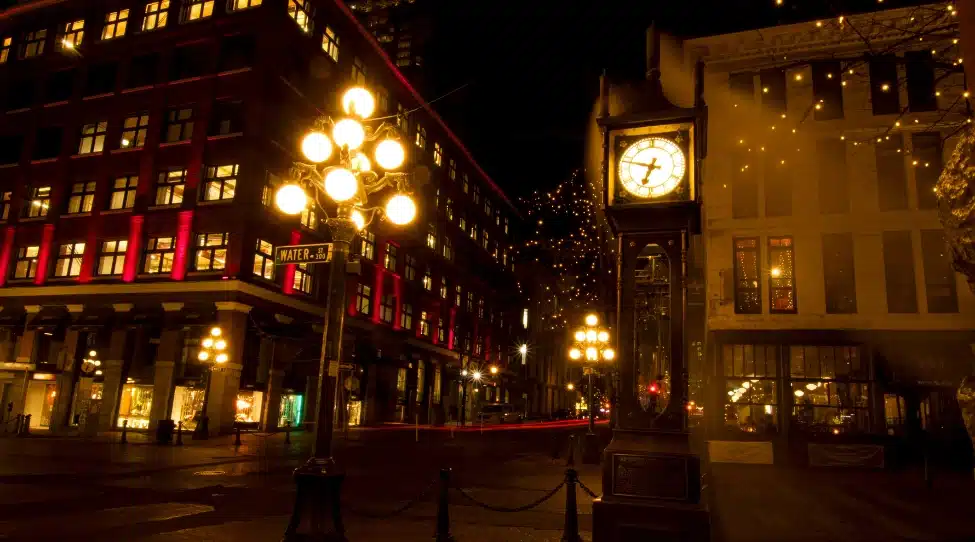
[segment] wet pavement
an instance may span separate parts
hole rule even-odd
[[[117,435],[93,440],[54,437],[0,438],[0,540],[235,541],[277,541],[283,533],[294,498],[291,471],[308,456],[310,436],[295,433],[292,444],[285,444],[283,435],[262,436],[245,433],[238,448],[231,437],[189,442],[183,447],[149,445],[134,434],[127,445],[117,443]],[[969,477],[939,473],[929,488],[918,471],[888,472],[826,469],[789,469],[767,466],[714,465],[706,488],[712,507],[716,542],[807,540],[880,541],[917,540],[975,541],[975,485]],[[560,483],[564,474],[568,430],[477,433],[420,432],[389,431],[353,432],[336,443],[336,457],[347,473],[342,495],[350,542],[431,540],[436,512],[433,492],[395,518],[376,519],[412,500],[438,477],[440,468],[452,467],[452,481],[479,501],[510,507],[534,502]],[[451,500],[452,531],[457,541],[558,541],[562,535],[564,490],[529,512],[505,513],[481,509],[455,494]],[[591,540],[591,500],[579,491],[580,524],[584,540]],[[581,481],[600,493],[598,466],[579,466]]]

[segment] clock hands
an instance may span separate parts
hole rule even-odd
[[[661,166],[656,164],[658,158],[654,157],[650,163],[642,163],[629,161],[627,162],[636,165],[640,165],[646,167],[646,172],[644,177],[640,181],[642,185],[648,184],[650,176],[655,169],[661,169]]]

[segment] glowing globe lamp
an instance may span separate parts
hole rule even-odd
[[[324,180],[324,187],[327,194],[336,202],[344,202],[353,198],[356,194],[358,190],[357,181],[353,173],[346,169],[342,168],[336,168],[329,171]]]
[[[332,144],[327,135],[318,131],[314,131],[309,133],[303,138],[301,146],[303,154],[311,161],[315,163],[323,162],[331,156],[332,148]]]
[[[371,164],[367,156],[363,152],[358,152],[352,157],[351,162],[351,168],[357,171],[366,172],[371,170]]]
[[[598,323],[598,317],[594,314],[590,314],[585,317],[585,321],[586,325],[591,326],[596,326]]]
[[[353,87],[346,91],[342,98],[342,106],[346,114],[357,116],[363,119],[369,118],[373,113],[375,109],[375,101],[371,93],[367,90],[361,87]]]
[[[363,126],[357,121],[350,118],[339,120],[334,126],[332,135],[335,143],[341,147],[345,147],[351,150],[356,150],[361,146],[365,138],[365,132]]]
[[[397,225],[404,225],[409,223],[416,217],[416,206],[411,197],[402,194],[395,195],[387,202],[385,212],[390,221]]]
[[[580,350],[576,348],[572,348],[569,352],[569,357],[573,360],[577,360],[581,358],[582,354]]]
[[[303,211],[307,205],[307,196],[304,191],[299,185],[293,184],[288,184],[281,187],[277,192],[275,196],[275,205],[284,213],[290,215],[295,215]]]
[[[404,163],[405,157],[405,151],[401,143],[393,139],[385,139],[378,144],[375,151],[375,158],[378,165],[382,168],[388,170],[394,170],[400,167]]]
[[[357,230],[361,231],[365,226],[365,218],[361,212],[357,209],[354,209],[351,213],[350,218],[354,224]]]

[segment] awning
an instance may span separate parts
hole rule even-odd
[[[20,308],[4,307],[0,312],[0,327],[20,327],[24,326],[25,320],[25,312]]]
[[[68,313],[65,307],[61,306],[43,306],[40,311],[28,317],[26,329],[37,329],[49,332],[52,332],[61,328],[69,323]]]
[[[70,327],[84,331],[94,331],[112,324],[114,312],[111,308],[96,308],[85,310],[79,314],[72,315]]]

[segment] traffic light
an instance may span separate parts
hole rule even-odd
[[[652,382],[648,387],[648,392],[652,394],[656,394],[659,392],[659,388],[656,382]]]

